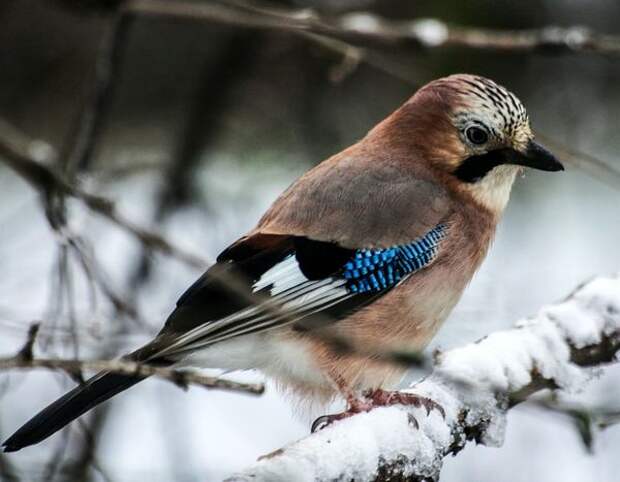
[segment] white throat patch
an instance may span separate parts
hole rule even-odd
[[[515,180],[516,176],[523,168],[513,165],[500,165],[491,170],[484,178],[477,182],[467,185],[467,188],[476,201],[491,211],[497,214],[501,214],[505,208],[509,200],[511,189]]]

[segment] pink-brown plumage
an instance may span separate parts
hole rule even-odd
[[[358,390],[393,385],[405,371],[403,367],[390,362],[373,360],[368,354],[423,350],[451,311],[484,258],[493,238],[500,212],[492,206],[484,205],[451,176],[450,169],[468,154],[448,118],[452,111],[464,103],[454,89],[459,87],[463,76],[453,76],[450,80],[426,86],[356,144],[318,165],[293,184],[272,206],[252,233],[293,233],[352,246],[391,246],[419,237],[440,222],[447,223],[449,233],[432,265],[413,275],[370,306],[341,321],[331,328],[337,337],[344,337],[364,354],[345,354],[334,349],[333,345],[315,337],[287,331],[280,336],[295,339],[308,350],[319,369],[338,384],[325,382],[312,386],[309,380],[279,380],[295,392],[325,397],[335,395],[339,389]],[[368,186],[367,195],[359,197],[348,192],[364,190]],[[372,210],[390,212],[389,216],[382,217]],[[505,182],[512,184],[513,175],[509,174]]]
[[[486,78],[460,74],[435,81],[420,89],[413,97],[356,143],[310,170],[283,193],[250,232],[225,250],[214,265],[185,293],[155,340],[128,356],[136,360],[162,364],[193,365],[227,369],[258,368],[303,398],[325,400],[341,393],[353,408],[369,406],[356,400],[362,390],[390,387],[402,376],[403,367],[377,358],[382,353],[423,350],[449,314],[486,255],[520,165],[551,171],[563,168],[552,155],[534,142],[526,111],[515,96]],[[103,373],[65,395],[26,424],[4,444],[7,450],[15,450],[43,439],[86,411],[139,380]],[[259,296],[258,303],[251,303],[226,283],[226,279],[247,290],[249,297]],[[369,273],[354,266],[358,257],[373,259]],[[336,349],[332,339],[345,340],[353,352]],[[376,392],[373,401],[402,400]],[[328,321],[325,316],[331,307],[339,308]]]

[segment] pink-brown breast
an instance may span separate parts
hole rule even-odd
[[[448,221],[449,230],[441,245],[437,257],[430,266],[416,273],[369,306],[338,322],[331,329],[336,336],[342,337],[360,349],[360,355],[335,351],[333,345],[312,336],[289,332],[284,336],[288,339],[294,338],[300,344],[300,350],[309,354],[317,368],[322,371],[325,377],[324,383],[312,385],[305,380],[279,380],[285,388],[321,399],[328,400],[340,390],[361,390],[369,388],[388,387],[398,382],[406,370],[402,365],[376,360],[368,353],[415,352],[423,349],[432,338],[450,313],[485,256],[493,237],[497,219],[489,213],[476,211],[467,206],[461,206]]]

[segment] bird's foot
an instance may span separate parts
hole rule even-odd
[[[333,422],[344,419],[359,413],[370,411],[374,406],[371,400],[369,400],[365,398],[348,398],[348,409],[341,413],[325,415],[318,418],[313,422],[311,429],[312,433],[322,429],[332,424]]]
[[[416,394],[397,391],[388,391],[380,389],[375,389],[364,392],[364,397],[369,400],[370,400],[374,407],[381,406],[387,406],[399,404],[402,405],[412,405],[419,408],[424,407],[426,410],[428,416],[432,410],[437,410],[444,419],[445,417],[445,411],[442,406],[431,399]]]
[[[312,433],[320,430],[332,424],[333,422],[341,420],[362,412],[367,412],[376,407],[396,405],[396,404],[407,405],[412,405],[419,408],[425,408],[428,416],[432,410],[437,410],[445,419],[445,411],[441,406],[429,398],[411,393],[407,393],[396,391],[387,391],[379,389],[364,391],[362,399],[349,399],[349,408],[345,411],[337,414],[325,415],[316,419],[312,425]],[[418,422],[411,415],[412,422],[418,427]]]

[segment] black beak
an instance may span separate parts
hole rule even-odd
[[[553,154],[543,147],[532,140],[530,140],[527,145],[525,152],[514,150],[511,149],[507,155],[507,163],[520,165],[545,171],[560,171],[564,170],[563,165],[557,160]]]
[[[554,155],[538,144],[531,140],[528,142],[525,150],[521,151],[511,148],[503,148],[490,151],[484,154],[471,156],[464,160],[454,172],[454,175],[462,181],[469,183],[474,183],[482,179],[494,168],[503,164],[509,164],[525,166],[545,171],[560,171],[564,170],[563,165],[556,159]]]

